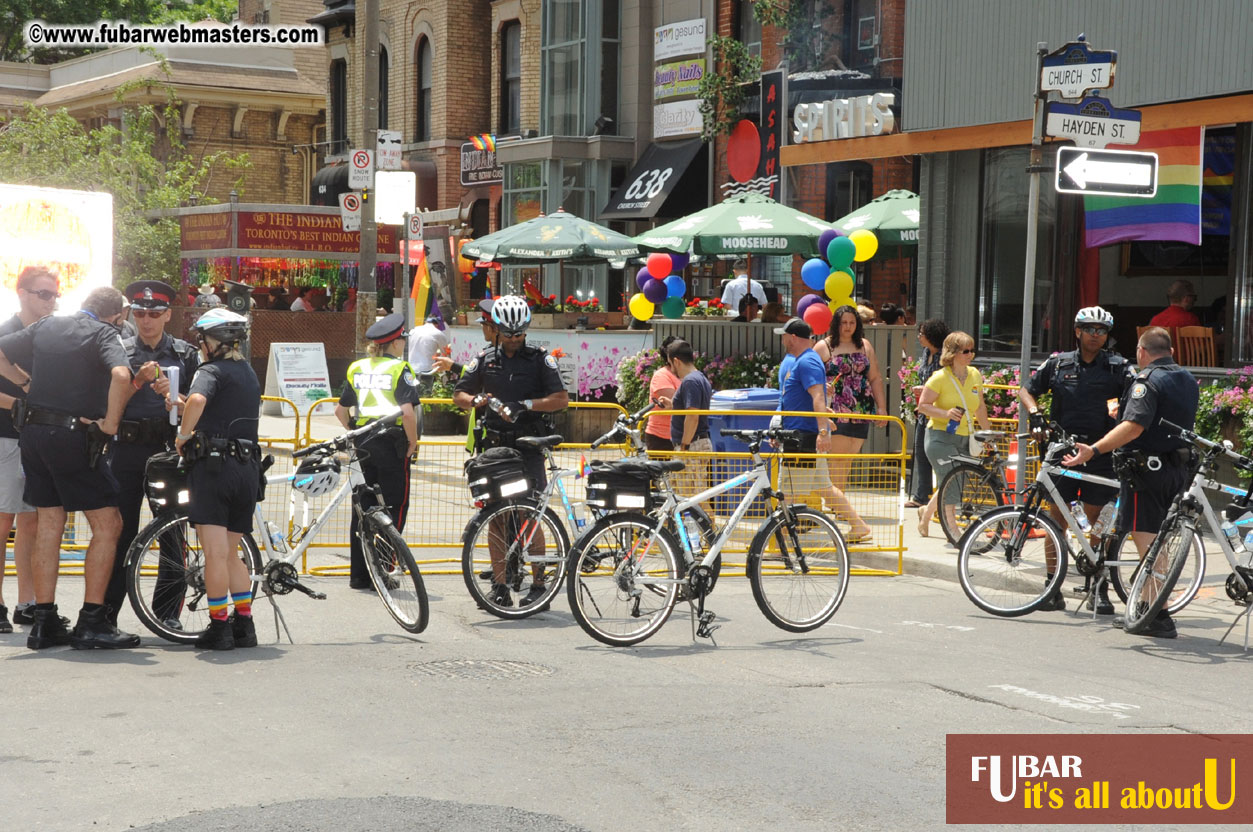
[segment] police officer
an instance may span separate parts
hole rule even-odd
[[[30,368],[28,406],[19,444],[26,477],[24,500],[37,508],[38,528],[32,568],[36,603],[26,645],[33,650],[69,643],[77,649],[134,647],[139,644],[138,636],[120,632],[108,621],[104,600],[121,525],[117,504],[117,484],[103,458],[108,438],[117,432],[122,412],[131,391],[131,373],[118,330],[123,312],[123,295],[111,286],[93,289],[83,301],[80,313],[68,316],[48,316],[18,332],[0,338],[0,374],[14,378],[24,374],[18,367]],[[61,543],[68,512],[83,511],[93,533],[85,555],[85,602],[72,632],[67,632],[54,604]]]
[[[397,531],[403,532],[408,512],[411,456],[416,452],[418,433],[417,411],[420,405],[419,381],[405,359],[406,337],[403,314],[394,313],[378,321],[367,330],[369,356],[349,365],[335,414],[345,428],[355,428],[400,409],[401,415],[395,424],[372,434],[358,446],[364,453],[359,461],[365,482],[377,483]],[[359,537],[359,522],[355,510],[352,514],[350,533],[350,588],[371,590],[372,584],[365,564]],[[373,507],[373,498],[367,497],[365,508]]]
[[[1147,469],[1146,475],[1123,481],[1120,493],[1119,527],[1130,531],[1142,559],[1155,538],[1174,499],[1187,485],[1191,449],[1186,441],[1174,435],[1160,423],[1164,419],[1188,429],[1193,429],[1199,398],[1198,384],[1194,376],[1174,361],[1169,332],[1159,327],[1152,327],[1141,333],[1137,347],[1137,364],[1142,368],[1121,402],[1120,411],[1122,420],[1111,430],[1089,445],[1078,443],[1073,454],[1064,460],[1065,466],[1074,467],[1125,446]],[[1154,637],[1175,638],[1177,629],[1164,608],[1144,633]]]
[[[171,305],[177,293],[170,285],[159,281],[146,280],[132,283],[124,290],[137,331],[136,338],[122,338],[133,376],[132,385],[136,390],[127,403],[110,460],[110,468],[119,486],[119,506],[122,522],[111,579],[104,597],[110,620],[115,626],[126,595],[125,560],[129,548],[139,529],[140,514],[145,496],[145,470],[149,457],[172,447],[175,431],[166,408],[169,378],[160,368],[179,367],[179,396],[186,396],[199,361],[199,350],[189,343],[166,334],[164,328],[171,317]],[[177,622],[177,608],[157,611],[172,625]],[[161,564],[174,563],[172,558],[162,557]]]
[[[248,568],[236,554],[242,536],[252,531],[252,520],[260,485],[260,449],[257,443],[260,393],[258,378],[238,347],[248,334],[247,318],[218,306],[205,312],[193,326],[199,343],[201,363],[192,380],[175,443],[190,465],[188,519],[195,525],[204,556],[204,583],[211,623],[195,643],[196,648],[220,650],[256,646],[257,640],[251,612],[251,580]],[[228,619],[228,595],[235,614]]]
[[[570,400],[558,372],[556,360],[544,350],[526,345],[526,332],[532,319],[530,309],[523,297],[507,296],[494,301],[490,314],[495,327],[495,344],[482,351],[469,363],[454,389],[453,402],[462,409],[479,409],[476,450],[499,446],[514,447],[518,437],[546,435],[550,430],[544,414],[567,408]],[[513,604],[505,579],[503,552],[492,551],[492,602],[504,608]],[[539,490],[547,486],[543,454],[520,447],[531,483]],[[533,584],[519,606],[529,606],[545,593],[545,578],[541,564],[533,564]],[[535,535],[534,546],[544,546],[541,535]],[[489,407],[492,400],[499,401],[499,410]]]
[[[1083,442],[1092,442],[1106,433],[1116,424],[1109,403],[1119,401],[1130,385],[1134,374],[1131,363],[1121,355],[1105,350],[1114,317],[1100,306],[1081,308],[1075,316],[1074,329],[1078,349],[1049,357],[1032,375],[1028,384],[1019,390],[1019,397],[1029,413],[1033,430],[1043,429],[1045,422],[1036,400],[1046,392],[1051,393],[1050,419]],[[1114,488],[1070,479],[1057,481],[1058,491],[1067,505],[1081,499],[1090,524],[1095,522],[1102,508],[1117,496]],[[1106,454],[1081,467],[1084,472],[1113,479],[1115,475],[1111,457]],[[1115,610],[1108,597],[1107,583],[1102,579],[1098,587],[1096,613],[1113,616]],[[1065,610],[1065,603],[1060,591],[1045,605],[1046,609]],[[1049,511],[1062,528],[1066,528],[1061,509],[1054,505]]]

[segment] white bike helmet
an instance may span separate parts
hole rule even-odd
[[[523,298],[518,296],[506,296],[496,300],[491,309],[491,318],[503,335],[516,335],[526,331],[531,321],[531,311],[529,306]]]
[[[340,480],[341,468],[337,459],[329,455],[310,456],[302,462],[293,475],[292,487],[308,497],[318,497],[328,494],[336,488]]]
[[[248,321],[246,317],[222,307],[216,307],[203,314],[195,323],[194,328],[199,334],[212,336],[215,340],[227,344],[237,343],[248,335]]]
[[[1075,325],[1076,327],[1088,324],[1094,324],[1103,326],[1107,328],[1112,328],[1113,324],[1113,317],[1110,313],[1099,306],[1091,306],[1080,309],[1075,316]]]

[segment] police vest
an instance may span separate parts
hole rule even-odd
[[[357,400],[356,412],[358,419],[364,422],[379,418],[394,412],[399,408],[395,398],[395,390],[408,363],[400,358],[379,356],[360,359],[349,366],[346,374],[348,383],[354,390]],[[399,417],[396,423],[400,424]]]

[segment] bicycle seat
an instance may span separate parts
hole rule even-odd
[[[562,443],[565,439],[560,435],[550,435],[543,437],[518,437],[515,443],[519,446],[533,449],[552,448]]]
[[[1002,438],[1006,435],[1004,431],[984,430],[975,430],[974,437],[977,441],[986,443],[990,442],[994,442]]]
[[[684,470],[685,464],[682,460],[649,460],[627,459],[608,462],[594,462],[592,467],[602,467],[618,473],[631,474],[656,478],[666,473]]]

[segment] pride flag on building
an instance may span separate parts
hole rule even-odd
[[[414,300],[414,321],[419,324],[425,321],[428,316],[439,314],[438,306],[434,303],[435,295],[433,290],[429,267],[425,253],[418,254],[410,297]]]
[[[1157,195],[1149,199],[1129,197],[1085,196],[1085,247],[1092,248],[1133,240],[1169,240],[1201,245],[1202,127],[1191,127],[1170,130],[1143,132],[1139,143],[1127,149],[1154,152],[1159,158]]]

